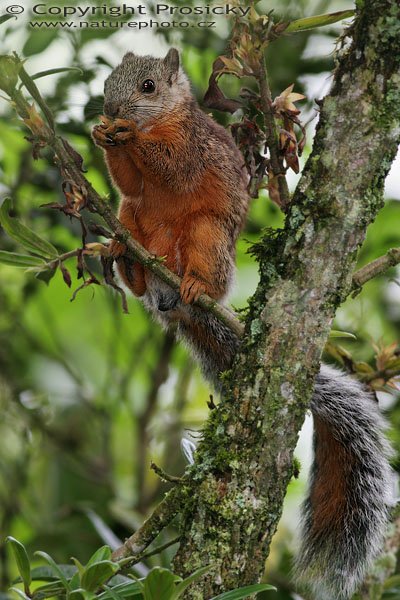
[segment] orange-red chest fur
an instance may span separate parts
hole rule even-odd
[[[122,222],[132,234],[150,253],[164,258],[167,267],[182,277],[188,271],[205,284],[206,292],[215,297],[221,297],[226,290],[214,284],[215,277],[210,250],[220,240],[224,243],[223,235],[215,224],[217,219],[228,211],[228,194],[224,184],[211,169],[204,172],[189,189],[184,191],[173,185],[168,185],[154,174],[154,166],[142,158],[141,145],[149,141],[159,140],[179,150],[179,145],[185,143],[176,117],[147,133],[137,130],[135,142],[122,147],[112,148],[107,152],[107,162],[113,178],[123,195],[119,215]],[[178,176],[181,166],[177,161],[176,168]],[[158,160],[156,152],[152,161]]]

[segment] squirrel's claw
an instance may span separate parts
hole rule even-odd
[[[116,146],[117,145],[115,140],[112,134],[106,132],[105,135],[105,137],[107,145],[114,146]]]
[[[112,120],[107,117],[103,115],[100,115],[100,120],[102,124],[101,126],[108,127],[112,125]]]
[[[200,296],[202,294],[206,292],[206,287],[204,282],[190,275],[184,275],[180,288],[180,292],[181,298],[183,303],[187,304],[191,304],[197,300]]]
[[[134,139],[135,124],[133,122],[123,119],[117,119],[113,121],[101,115],[101,124],[94,127],[92,132],[92,136],[96,144],[102,147],[108,147],[112,146],[123,145]]]
[[[107,147],[111,145],[116,145],[107,137],[106,130],[103,125],[96,125],[92,130],[92,139],[94,140],[95,144],[101,147]]]

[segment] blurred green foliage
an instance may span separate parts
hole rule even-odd
[[[98,546],[115,542],[114,535],[122,539],[132,532],[167,488],[148,468],[152,459],[168,472],[179,475],[186,464],[180,449],[181,437],[195,438],[207,413],[208,389],[185,350],[158,329],[135,299],[129,299],[129,315],[122,314],[120,298],[107,287],[91,287],[81,291],[74,301],[59,272],[47,285],[13,267],[0,265],[0,522],[0,537],[11,535],[25,542],[29,552],[42,547],[61,563],[73,555],[85,562]],[[200,101],[206,89],[212,62],[226,48],[229,22],[220,18],[217,29],[161,30],[145,38],[128,37],[113,29],[68,30],[31,30],[24,21],[9,20],[1,25],[0,53],[22,52],[29,73],[47,69],[53,47],[59,54],[56,67],[73,66],[81,70],[63,72],[37,82],[54,114],[60,131],[84,157],[87,176],[100,193],[108,194],[113,207],[117,207],[117,195],[110,185],[101,152],[91,143],[90,130],[102,108],[100,85],[114,63],[112,51],[151,52],[153,41],[166,48],[172,42],[182,49],[183,62]],[[11,107],[0,99],[0,194],[12,197],[14,214],[63,253],[80,246],[81,231],[76,222],[40,205],[63,201],[60,175],[48,150],[43,150],[39,161],[33,161],[30,143],[25,138]],[[393,269],[367,284],[357,298],[348,300],[338,313],[336,328],[355,333],[357,341],[339,341],[359,360],[372,361],[374,352],[372,342],[390,343],[400,340],[400,286],[397,269]],[[315,34],[308,32],[282,38],[266,52],[274,96],[296,81],[296,91],[307,92],[307,82],[317,78],[322,88],[333,67],[334,44],[340,25]],[[235,307],[243,307],[257,284],[257,265],[246,251],[266,227],[279,227],[284,220],[278,208],[264,194],[252,204],[246,228],[238,245],[238,277],[232,300]],[[399,244],[400,203],[389,199],[369,232],[359,256],[360,266]],[[268,577],[280,587],[276,599],[285,600],[293,597],[289,576],[292,545],[289,521],[280,527],[271,556]],[[259,5],[266,11],[273,9],[284,20],[347,8],[350,3],[322,0],[318,2],[281,0],[279,4],[264,0]],[[0,544],[0,598],[7,599],[6,590],[17,573],[5,546]],[[153,565],[169,566],[172,549],[142,563],[137,574],[144,575]],[[302,107],[311,132],[317,114],[312,96]],[[22,251],[4,232],[0,231],[1,250]],[[222,85],[227,95],[236,96],[240,84],[232,77]],[[399,405],[393,398],[390,413],[396,426],[400,423]],[[288,496],[301,496],[304,485],[295,481]],[[173,525],[157,541],[161,543],[177,535]],[[227,126],[229,118],[216,112],[214,116]],[[90,267],[101,277],[99,266],[94,259]],[[394,433],[395,447],[400,448],[400,433]],[[72,290],[80,284],[72,271]]]

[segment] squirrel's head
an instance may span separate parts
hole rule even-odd
[[[130,52],[125,55],[121,63],[112,72],[105,82],[104,112],[107,117],[114,118],[121,118],[135,121],[137,125],[144,126],[162,115],[165,116],[190,96],[190,87],[188,79],[180,67],[179,54],[177,50],[172,47],[163,60],[149,56],[138,56]]]

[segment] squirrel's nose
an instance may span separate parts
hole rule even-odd
[[[104,112],[106,116],[111,117],[116,117],[118,113],[119,109],[119,105],[115,102],[105,102],[104,105]]]

